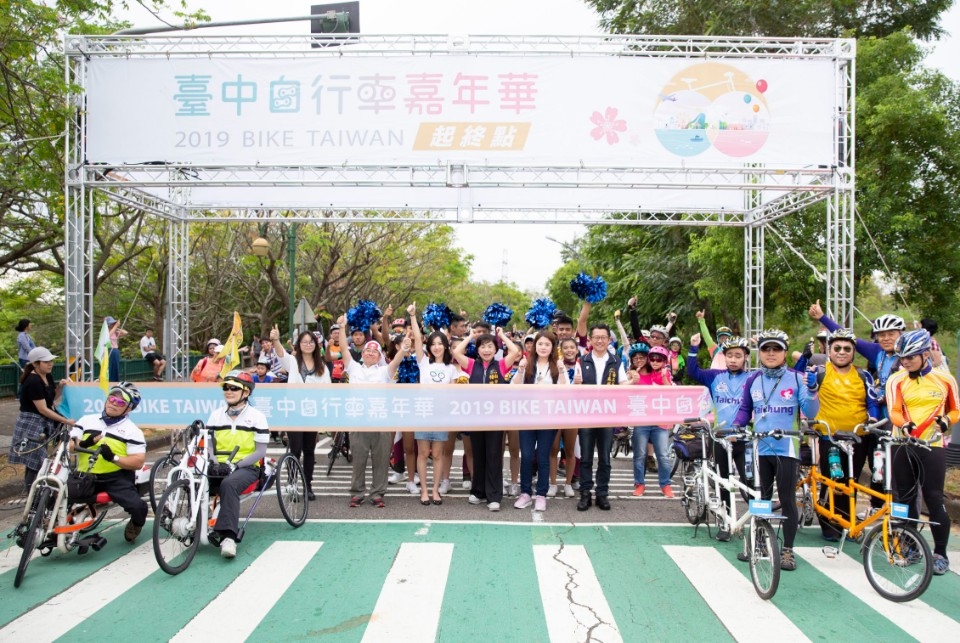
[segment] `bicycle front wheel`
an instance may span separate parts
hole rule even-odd
[[[35,509],[28,522],[27,531],[23,534],[22,546],[23,550],[14,581],[14,587],[18,589],[21,584],[28,566],[37,547],[37,543],[45,534],[47,525],[52,513],[51,505],[53,489],[45,486],[38,490],[35,499]]]
[[[150,472],[149,485],[149,497],[151,509],[156,514],[157,502],[162,496],[167,487],[167,481],[170,471],[179,464],[178,460],[168,454],[157,460],[153,465]]]
[[[307,483],[303,469],[298,459],[288,452],[282,457],[277,466],[277,480],[276,485],[280,509],[284,517],[291,526],[295,528],[300,527],[306,520],[308,512]]]
[[[773,597],[777,590],[780,576],[780,556],[779,547],[775,532],[772,526],[767,520],[755,518],[750,531],[750,566],[751,576],[756,592],[762,599],[767,600]]]
[[[892,524],[885,521],[880,526],[874,529],[866,539],[863,549],[864,570],[871,585],[882,597],[895,602],[907,602],[921,596],[929,586],[933,570],[932,553],[927,542],[914,527],[906,524]],[[883,534],[887,533],[887,547],[885,550]]]
[[[180,479],[171,484],[164,492],[158,504],[153,526],[153,547],[156,559],[162,570],[171,575],[175,575],[185,570],[191,563],[199,546],[201,531],[200,512],[193,513],[190,495],[190,480]]]

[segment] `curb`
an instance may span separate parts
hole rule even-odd
[[[18,481],[16,480],[0,483],[0,500],[6,500],[20,495],[22,488],[22,479]],[[170,441],[170,432],[168,431],[153,436],[148,439],[146,447],[148,452],[155,449],[162,448],[169,445]]]

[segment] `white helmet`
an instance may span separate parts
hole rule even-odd
[[[877,333],[889,330],[894,330],[903,331],[906,327],[903,318],[892,314],[885,314],[874,320],[872,327],[872,332]]]

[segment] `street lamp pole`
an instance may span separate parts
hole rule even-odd
[[[296,270],[296,248],[297,240],[296,236],[297,226],[297,222],[290,222],[287,226],[287,254],[289,274],[288,309],[288,325],[290,336],[293,337],[294,329],[294,317],[296,302],[295,292]]]

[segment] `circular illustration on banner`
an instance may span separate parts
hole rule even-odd
[[[662,89],[654,110],[654,122],[655,132],[662,145],[673,154],[686,157],[697,156],[712,146],[724,155],[732,157],[747,157],[761,149],[768,138],[770,114],[765,95],[768,89],[768,80],[754,79],[731,65],[719,63],[702,63],[687,67],[673,77]]]

